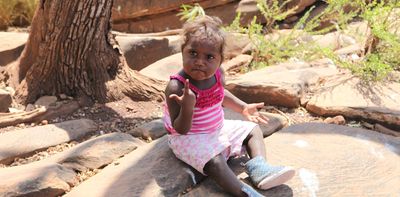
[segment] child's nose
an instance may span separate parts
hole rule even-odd
[[[205,60],[202,58],[198,58],[195,60],[195,64],[199,66],[204,66],[205,64]]]

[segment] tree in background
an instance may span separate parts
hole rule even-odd
[[[84,97],[101,102],[105,102],[117,100],[127,96],[135,100],[162,100],[162,83],[144,76],[135,71],[130,69],[111,31],[110,19],[113,0],[70,0],[66,1],[60,0],[41,0],[38,5],[32,22],[30,34],[24,50],[17,63],[7,68],[5,75],[8,85],[16,89],[15,99],[18,103],[25,104],[34,102],[37,98],[43,95],[55,95],[64,94],[76,97]]]

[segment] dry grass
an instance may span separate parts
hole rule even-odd
[[[0,30],[5,30],[9,26],[28,26],[30,23],[33,17],[36,7],[38,3],[38,0],[0,0]]]

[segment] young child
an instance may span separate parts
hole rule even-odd
[[[265,161],[266,152],[261,129],[256,123],[267,123],[267,119],[259,114],[257,108],[263,107],[263,103],[246,104],[228,91],[223,88],[224,78],[220,66],[222,62],[225,42],[225,33],[220,29],[221,21],[217,18],[203,16],[185,24],[183,28],[183,43],[181,47],[183,59],[183,69],[171,77],[165,91],[166,97],[164,124],[169,133],[169,145],[176,157],[190,165],[203,174],[207,175],[226,191],[235,196],[263,196],[250,186],[240,181],[229,167],[226,162],[229,157],[241,155],[243,145],[251,158],[245,165],[246,170],[255,186],[261,189],[268,189],[279,185],[291,179],[296,171],[288,167],[272,166]],[[224,120],[223,106],[230,108],[246,117],[250,121],[232,120]]]

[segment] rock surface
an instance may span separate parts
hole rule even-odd
[[[0,134],[0,163],[7,164],[11,163],[15,157],[20,156],[25,156],[30,154],[35,151],[39,150],[65,142],[66,142],[82,137],[87,134],[96,130],[97,127],[93,121],[86,119],[80,119],[42,126],[33,127]]]
[[[300,99],[302,95],[306,90],[306,88],[318,82],[321,78],[338,74],[338,70],[334,67],[310,67],[310,65],[305,63],[300,62],[298,63],[287,63],[274,66],[271,66],[257,70],[252,71],[231,80],[227,80],[226,88],[241,99],[248,103],[253,102],[263,102],[268,105],[278,105],[288,107],[298,107],[300,104]]]
[[[140,70],[153,63],[163,58],[180,52],[180,45],[179,36],[151,36],[132,34],[119,34],[116,36],[116,40],[117,40],[130,68],[134,70]]]
[[[129,153],[137,148],[137,146],[143,144],[138,140],[133,138],[131,135],[123,133],[110,133],[86,141],[70,149],[50,158],[44,160],[41,162],[55,162],[60,164],[73,170],[83,172],[81,171],[97,169],[109,164],[116,159],[124,155]]]
[[[59,196],[70,190],[73,185],[77,185],[78,179],[76,172],[84,173],[89,170],[98,169],[109,164],[120,157],[132,151],[139,145],[144,145],[139,140],[135,139],[130,135],[122,133],[111,133],[88,140],[70,149],[40,161],[23,165],[6,168],[0,168],[0,196],[16,196],[20,195],[35,196]]]
[[[11,93],[5,90],[0,88],[0,112],[7,112],[9,111],[9,107],[11,107],[12,100],[12,96]]]
[[[132,135],[144,139],[152,140],[157,139],[167,134],[167,132],[164,127],[162,119],[157,119],[142,125],[128,132]],[[263,115],[269,119],[268,123],[267,125],[260,123],[260,126],[263,132],[264,136],[270,135],[276,131],[286,126],[288,122],[283,116],[276,114],[269,113],[265,112],[259,112]],[[225,119],[242,120],[246,119],[240,114],[226,108],[224,108]]]
[[[146,76],[156,79],[164,81],[168,81],[170,76],[177,73],[182,67],[183,63],[182,60],[182,56],[181,52],[176,54],[172,55],[162,59],[148,66],[140,71],[140,73]]]
[[[52,163],[50,164],[30,165],[16,166],[18,167],[0,169],[0,196],[59,196],[63,194],[70,189],[73,184],[77,183],[76,174],[73,170],[66,168],[59,164]]]
[[[157,119],[147,123],[146,123],[128,132],[130,134],[135,137],[139,137],[143,139],[152,140],[157,139],[167,134],[167,132],[164,127],[164,124],[162,119]]]
[[[23,49],[24,49],[25,43],[28,37],[28,33],[7,32],[0,32],[0,38],[1,42],[0,47],[0,67],[8,64],[16,60],[19,56]]]
[[[285,128],[277,134],[265,139],[268,157],[272,163],[294,166],[298,170],[295,178],[289,184],[295,193],[306,195],[316,194],[317,196],[324,195],[330,196],[334,195],[347,196],[366,196],[385,195],[389,196],[400,192],[400,187],[398,186],[400,182],[400,166],[398,165],[400,161],[400,141],[392,136],[384,135],[370,130],[320,123],[305,123]]]
[[[267,150],[267,160],[274,165],[286,165],[293,166],[297,171],[295,177],[284,185],[265,191],[260,191],[266,196],[380,196],[391,196],[400,192],[400,164],[400,141],[394,137],[381,134],[373,131],[336,125],[320,123],[305,123],[288,127],[264,139]],[[207,179],[185,196],[229,196],[220,189],[212,180]],[[243,173],[243,169],[234,161],[233,166],[238,176],[248,182],[248,176]]]
[[[265,137],[270,135],[284,127],[287,126],[288,122],[286,118],[282,116],[277,114],[264,112],[260,112],[260,114],[261,114],[269,119],[268,124],[259,123],[259,125],[263,133],[264,138]],[[242,115],[224,107],[225,119],[242,120],[246,120]]]
[[[400,128],[400,83],[394,83],[380,84],[380,83],[372,85],[363,84],[358,78],[338,77],[335,80],[325,84],[319,93],[312,97],[308,103],[306,109],[319,115],[327,116],[340,115],[351,118],[361,118],[377,122],[393,125],[396,127]]]
[[[167,136],[163,137],[137,149],[119,160],[117,165],[111,165],[106,167],[98,174],[74,188],[64,196],[87,196],[90,192],[90,196],[176,196],[193,184],[192,178],[187,171],[189,169],[187,165],[177,159],[167,145]]]
[[[213,16],[218,16],[225,24],[229,24],[235,17],[235,8],[239,2],[235,0],[195,0],[197,1],[189,0],[167,0],[163,1],[143,0],[129,1],[131,0],[117,0],[114,4],[114,8],[112,13],[113,29],[124,32],[137,33],[142,33],[159,32],[167,30],[181,28],[182,22],[177,14],[179,13],[180,7],[183,4],[192,4],[196,2],[200,4],[208,15]]]
[[[57,97],[53,96],[44,96],[40,97],[37,101],[35,101],[34,105],[43,106],[47,108],[50,108],[48,107],[52,105],[54,106],[57,100]]]

